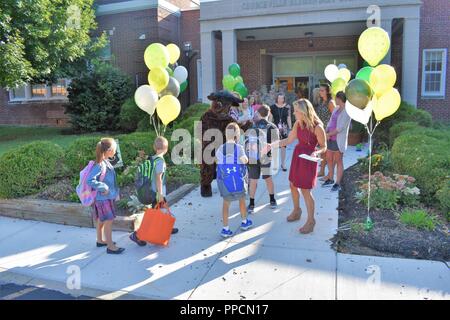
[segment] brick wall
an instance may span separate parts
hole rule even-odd
[[[310,52],[331,51],[340,51],[348,50],[357,51],[357,36],[346,36],[344,37],[326,37],[313,39],[314,47],[308,47],[308,40],[304,38],[292,39],[267,40],[261,41],[238,41],[238,62],[241,68],[241,73],[250,92],[258,88],[263,84],[271,84],[272,78],[272,61],[271,54],[280,53]],[[260,49],[265,49],[267,54],[263,55],[260,54]]]
[[[418,95],[418,106],[432,113],[434,119],[450,121],[450,65],[447,52],[447,59],[446,82],[446,87],[444,99],[421,98],[422,68],[422,55],[424,49],[443,48],[449,49],[450,42],[449,38],[450,30],[450,22],[449,18],[450,6],[450,0],[427,0],[423,2],[421,9],[420,36],[419,76]]]
[[[147,83],[148,70],[144,63],[143,54],[147,46],[153,42],[157,42],[159,38],[159,34],[157,16],[157,9],[146,10],[116,14],[97,17],[98,26],[97,31],[93,34],[98,34],[105,30],[107,31],[115,29],[110,37],[111,52],[114,57],[113,64],[129,75],[134,83],[136,75],[138,75],[139,84]],[[137,39],[144,33],[147,39],[143,40]]]
[[[192,50],[198,53],[191,59],[188,70],[189,72],[188,83],[188,89],[190,93],[190,100],[189,105],[198,101],[197,71],[197,60],[201,59],[200,48],[201,50],[200,41],[200,25],[199,21],[200,15],[200,10],[183,10],[181,15],[180,26],[181,31],[180,50],[185,42],[190,41],[192,46]],[[179,98],[186,100],[182,102],[187,103],[187,100],[186,94],[182,94]],[[187,64],[186,60],[183,60],[183,65]]]
[[[401,88],[402,80],[402,67],[403,45],[403,19],[394,19],[392,24],[391,45],[391,64],[396,71],[397,75],[397,80],[395,86],[397,89]]]
[[[63,127],[68,125],[69,117],[64,114],[64,104],[60,101],[44,102],[22,103],[8,103],[9,97],[7,90],[0,89],[0,124],[29,125],[39,125],[58,126]]]

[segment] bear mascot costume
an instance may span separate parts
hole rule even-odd
[[[216,177],[216,166],[215,162],[209,163],[213,161],[206,161],[203,157],[205,149],[215,141],[213,136],[210,141],[204,138],[205,132],[210,129],[218,129],[222,134],[223,143],[225,143],[225,130],[228,124],[237,121],[230,116],[230,108],[233,106],[237,107],[244,101],[233,93],[223,90],[211,94],[207,97],[211,101],[211,107],[201,116],[202,160],[200,168],[201,180],[201,197],[212,197],[212,182]],[[238,123],[241,129],[245,131],[252,126],[251,120],[244,123]],[[212,156],[214,156],[214,151],[211,149]]]

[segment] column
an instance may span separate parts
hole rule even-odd
[[[207,96],[216,91],[216,81],[215,58],[215,44],[214,33],[209,31],[210,32],[201,32],[201,66],[202,76],[202,100],[204,103],[208,103]]]
[[[411,104],[417,106],[419,65],[419,51],[420,23],[418,18],[410,19],[404,18],[403,37],[403,45],[402,68],[402,86],[401,91],[402,100],[406,101]]]
[[[222,46],[223,68],[223,75],[229,74],[228,67],[233,63],[237,63],[237,45],[236,30],[222,30]]]
[[[388,34],[391,40],[391,47],[390,47],[388,52],[385,57],[380,63],[381,64],[391,64],[391,56],[392,38],[392,19],[387,19],[389,20],[382,20],[381,23],[381,28],[385,30]]]

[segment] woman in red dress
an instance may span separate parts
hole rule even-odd
[[[292,158],[289,177],[290,185],[294,208],[291,214],[287,217],[287,221],[291,222],[299,220],[302,212],[299,203],[300,197],[299,188],[305,200],[308,216],[306,223],[299,231],[303,234],[311,233],[315,225],[314,213],[315,209],[315,202],[311,190],[316,186],[318,162],[307,160],[299,157],[300,153],[320,158],[322,154],[326,152],[327,147],[326,142],[326,135],[321,121],[317,115],[310,101],[306,99],[300,99],[293,103],[296,120],[293,129],[287,138],[271,144],[269,148],[283,147],[292,143],[297,139],[298,143],[295,148]],[[315,148],[319,145],[318,149]]]

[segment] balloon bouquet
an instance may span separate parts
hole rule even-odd
[[[396,82],[396,74],[395,70],[392,66],[385,64],[379,65],[380,61],[385,57],[389,50],[390,46],[390,39],[388,33],[380,27],[372,27],[365,30],[360,36],[358,42],[358,49],[360,54],[365,61],[364,67],[359,70],[354,79],[350,81],[349,73],[340,69],[333,64],[327,66],[324,72],[327,79],[331,82],[332,94],[334,95],[339,91],[345,91],[347,99],[345,107],[347,113],[354,120],[359,122],[364,125],[368,133],[369,139],[369,169],[367,219],[365,225],[365,230],[370,230],[374,227],[370,215],[371,174],[372,142],[372,137],[376,128],[384,118],[388,117],[397,111],[401,103],[401,98],[397,89],[393,88]],[[373,123],[373,113],[376,120],[375,126]]]
[[[161,134],[160,121],[164,125],[163,132],[165,132],[166,127],[169,123],[177,118],[181,110],[181,105],[178,99],[179,94],[185,91],[187,87],[188,72],[185,67],[176,65],[180,55],[180,50],[178,46],[174,44],[169,44],[165,46],[159,43],[153,43],[147,47],[144,53],[144,60],[146,65],[150,71],[148,75],[148,85],[142,85],[136,91],[134,96],[137,106],[150,115],[150,121],[153,125],[155,132],[159,135]],[[160,120],[156,119],[156,114]]]
[[[241,75],[240,74],[240,68],[239,64],[235,63],[233,63],[228,67],[229,74],[224,75],[222,82],[224,89],[226,89],[230,91],[236,92],[243,98],[247,97],[249,93],[247,88],[244,83],[244,81]]]

